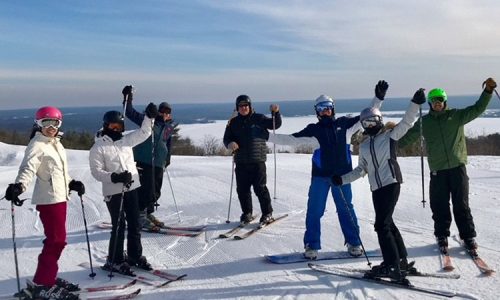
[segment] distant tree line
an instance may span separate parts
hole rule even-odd
[[[189,138],[182,138],[179,134],[179,128],[175,128],[173,133],[172,150],[172,155],[203,156],[228,156],[232,153],[223,146],[222,140],[211,135],[206,135],[202,141],[201,145],[197,145]],[[466,138],[467,149],[469,155],[485,155],[500,156],[500,133],[493,134],[471,138]],[[94,144],[94,134],[87,132],[68,131],[64,133],[63,137],[61,141],[65,148],[69,149],[88,150]],[[10,131],[0,130],[0,142],[16,145],[27,145],[29,141],[30,131]],[[420,156],[420,142],[418,139],[416,142],[404,148],[398,149],[398,156]],[[356,133],[353,137],[351,141],[353,145],[353,154],[357,155],[360,137],[360,133]],[[298,146],[292,152],[295,153],[312,153],[314,149],[308,146]],[[291,152],[289,151],[280,151],[283,152]],[[271,148],[268,152],[271,153]]]

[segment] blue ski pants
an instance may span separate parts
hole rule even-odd
[[[321,219],[324,214],[329,191],[331,191],[336,207],[341,228],[346,243],[356,246],[360,245],[359,234],[359,228],[356,215],[352,203],[352,196],[351,185],[347,184],[340,187],[332,185],[330,177],[321,177],[313,176],[311,179],[311,184],[309,189],[306,219],[306,230],[304,236],[304,246],[313,249],[321,249]]]

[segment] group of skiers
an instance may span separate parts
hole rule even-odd
[[[249,95],[239,95],[236,100],[235,115],[230,119],[224,133],[223,144],[233,152],[238,196],[242,212],[240,219],[242,227],[254,219],[251,192],[252,187],[259,201],[261,212],[260,224],[264,225],[273,221],[271,198],[266,185],[266,158],[268,150],[266,142],[289,145],[306,143],[313,146],[311,183],[309,188],[304,238],[305,258],[315,259],[321,247],[321,218],[324,213],[329,191],[332,194],[347,249],[352,256],[361,256],[363,251],[358,222],[352,200],[351,182],[368,174],[375,212],[375,227],[384,261],[370,271],[371,276],[387,277],[400,282],[405,281],[405,273],[414,266],[409,263],[403,239],[392,217],[399,197],[402,174],[396,159],[396,147],[413,143],[421,134],[425,140],[429,166],[431,171],[430,198],[435,236],[440,247],[447,247],[451,217],[449,201],[451,195],[454,216],[460,236],[469,250],[477,249],[475,229],[468,202],[468,179],[466,171],[467,156],[463,126],[479,116],[486,108],[497,85],[491,77],[484,81],[484,90],[476,103],[463,109],[448,108],[446,92],[441,89],[432,89],[427,96],[422,88],[416,91],[403,118],[398,124],[390,123],[384,124],[380,109],[390,84],[382,80],[375,85],[375,96],[370,106],[354,117],[335,117],[335,102],[330,96],[322,95],[315,100],[314,108],[319,122],[308,125],[301,131],[288,135],[270,133],[281,126],[282,122],[278,104],[270,105],[271,118],[255,112]],[[90,150],[89,159],[92,176],[102,183],[102,192],[111,217],[112,229],[105,269],[132,275],[131,266],[151,270],[151,265],[142,254],[140,228],[154,231],[164,225],[152,213],[160,194],[164,170],[170,163],[170,148],[174,126],[170,104],[163,102],[158,107],[151,102],[142,114],[133,108],[133,86],[123,88],[125,115],[141,128],[124,135],[124,115],[118,111],[109,111],[104,114],[102,128],[96,135],[94,144]],[[49,299],[77,299],[78,286],[58,277],[58,260],[66,244],[66,209],[70,191],[76,191],[81,198],[85,192],[85,185],[80,181],[70,178],[65,150],[60,141],[60,128],[64,117],[58,108],[47,106],[36,111],[33,131],[16,179],[6,190],[5,198],[18,205],[23,205],[19,197],[36,177],[32,200],[39,212],[46,236],[33,280],[24,291],[34,298]],[[351,159],[350,137],[362,127],[365,138],[360,146],[358,166],[353,169]],[[419,106],[428,101],[430,112],[421,118],[422,131],[417,124]],[[127,226],[127,256],[124,252],[125,226]]]

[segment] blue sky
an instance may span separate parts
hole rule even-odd
[[[444,87],[450,95],[479,94],[483,80],[490,76],[495,77],[500,69],[500,6],[495,0],[461,1],[296,1],[292,0],[214,1],[28,1],[0,1],[0,109],[35,107],[43,105],[68,106],[111,105],[121,100],[121,88],[130,82],[136,86],[136,100],[139,104],[166,100],[173,103],[200,102],[232,102],[237,95],[246,93],[256,101],[313,99],[324,92],[338,99],[372,97],[374,84],[380,79],[386,79],[390,84],[389,97],[411,97],[417,88]]]

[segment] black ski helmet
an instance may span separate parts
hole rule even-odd
[[[238,110],[238,106],[241,104],[247,103],[249,105],[250,109],[252,108],[251,104],[251,100],[249,96],[245,95],[241,95],[236,98],[236,110]]]
[[[121,112],[117,111],[109,111],[105,113],[103,117],[103,128],[107,128],[108,127],[110,123],[119,123],[121,124],[123,129],[122,131],[124,131],[124,118]]]
[[[169,103],[167,102],[162,102],[159,104],[158,111],[158,112],[163,113],[171,113],[172,109]]]

